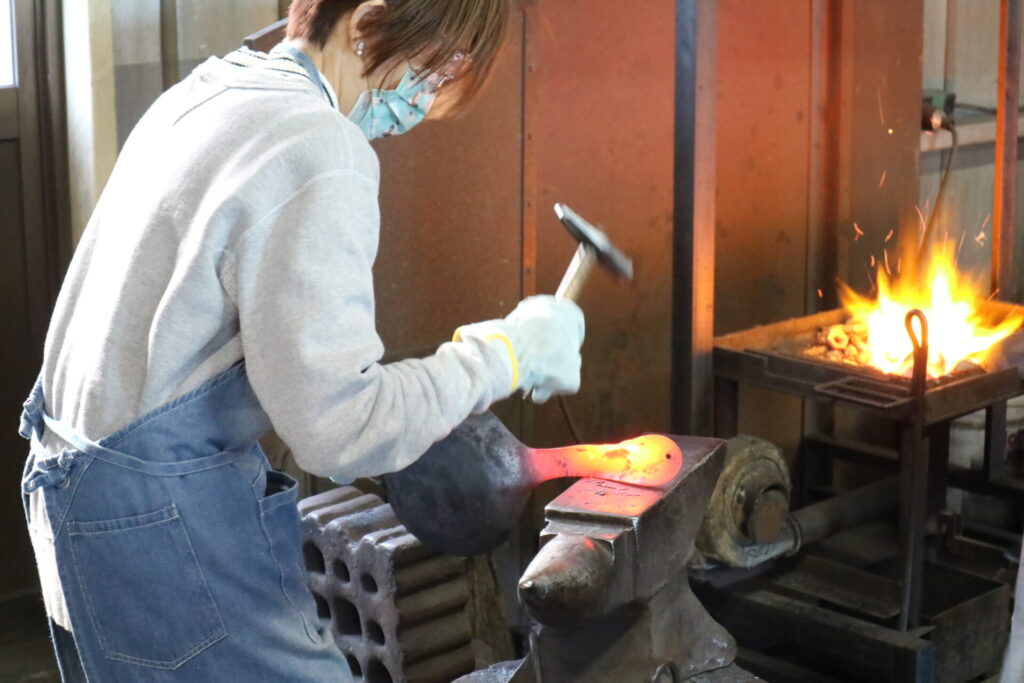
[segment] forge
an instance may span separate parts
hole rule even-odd
[[[830,653],[857,671],[873,671],[886,680],[966,680],[997,667],[1006,637],[1009,590],[1003,583],[982,578],[981,564],[951,561],[950,557],[981,559],[953,518],[944,512],[949,486],[1011,499],[1021,492],[1020,481],[1008,471],[1006,444],[1007,400],[1024,393],[1020,371],[996,351],[984,365],[971,364],[937,377],[929,377],[927,327],[918,311],[907,315],[906,331],[914,346],[913,368],[908,376],[889,374],[861,364],[831,361],[807,352],[823,329],[843,324],[850,312],[839,309],[728,334],[714,340],[715,434],[724,438],[738,434],[740,386],[748,385],[798,397],[807,405],[809,425],[801,443],[797,500],[807,505],[833,484],[835,461],[852,463],[894,477],[795,511],[773,551],[742,534],[736,522],[722,521],[702,547],[712,560],[710,569],[697,572],[708,585],[733,586],[719,615],[725,622],[775,630]],[[953,419],[985,410],[984,467],[979,471],[950,465],[950,433]],[[987,644],[965,659],[957,636],[963,628],[986,634]],[[872,662],[850,661],[849,642],[863,638],[863,645],[879,657]],[[858,421],[854,436],[837,430],[837,410],[852,413]],[[866,549],[849,549],[853,530],[872,522]],[[1017,309],[999,301],[982,303],[985,315],[1007,317]],[[895,446],[886,447],[862,435],[884,433],[893,426]],[[751,572],[764,578],[755,591],[732,589],[748,580]],[[745,567],[743,577],[713,567],[716,556],[724,565]],[[771,562],[766,560],[793,554],[808,546],[811,553]],[[895,529],[877,522],[895,511]],[[820,553],[812,544],[824,540]],[[793,593],[812,602],[793,600]],[[756,549],[762,557],[748,557]]]

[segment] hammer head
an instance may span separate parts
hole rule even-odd
[[[586,248],[593,250],[599,262],[617,276],[630,281],[633,276],[633,265],[631,259],[616,248],[610,241],[606,234],[581,217],[565,204],[557,203],[554,208],[556,215],[572,236]]]

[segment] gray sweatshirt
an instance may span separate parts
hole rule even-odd
[[[95,441],[205,382],[243,358],[253,390],[300,467],[317,475],[346,478],[379,474],[404,468],[466,417],[511,394],[511,371],[506,348],[473,340],[442,344],[433,356],[382,365],[383,346],[375,328],[372,268],[378,246],[378,159],[364,136],[290,58],[244,50],[207,62],[157,100],[129,137],[80,243],[59,296],[46,341],[43,374],[47,411]],[[69,628],[53,560],[52,536],[39,495],[32,499],[31,528],[49,614]],[[43,445],[55,452],[64,444],[48,433]]]

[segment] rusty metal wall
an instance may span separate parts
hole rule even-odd
[[[804,254],[808,233],[808,190],[811,75],[809,58],[812,35],[808,0],[782,0],[770,3],[752,3],[741,0],[723,0],[719,3],[718,136],[717,160],[719,197],[716,266],[716,335],[805,314],[805,284],[808,267]]]
[[[491,79],[465,113],[451,120],[429,122],[406,135],[374,142],[380,157],[382,222],[379,254],[375,267],[378,327],[390,359],[429,355],[462,324],[506,315],[520,299],[522,250],[521,224],[522,168],[522,15],[516,12]],[[521,422],[521,401],[513,400],[496,407],[496,413],[517,432]]]
[[[919,227],[915,206],[919,195],[919,158],[922,85],[923,19],[923,0],[908,0],[896,3],[862,2],[842,3],[842,83],[836,105],[841,107],[839,169],[841,181],[838,194],[837,228],[840,276],[861,291],[868,291],[868,265],[872,255],[881,260],[886,248],[895,257],[894,241],[902,231],[917,236]],[[859,237],[852,226],[855,222],[864,234]],[[885,242],[890,230],[895,232],[892,240]]]
[[[635,258],[637,280],[622,286],[596,271],[581,300],[588,322],[582,391],[569,402],[584,439],[597,441],[668,427],[671,276],[674,0],[657,0],[641,11],[611,0],[542,0],[520,3],[494,76],[465,117],[426,125],[406,136],[377,142],[383,174],[381,250],[376,269],[379,328],[392,358],[427,354],[459,324],[506,314],[523,295],[554,292],[575,246],[553,214],[552,204],[560,200],[606,228],[615,242]],[[566,443],[571,438],[555,402],[535,409],[515,398],[495,411],[531,445]]]
[[[719,1],[718,63],[717,170],[717,201],[715,333],[723,334],[804,314],[808,271],[807,247],[811,221],[809,214],[810,131],[820,113],[812,110],[812,3],[807,0],[782,0],[770,3],[751,3],[740,0]],[[741,430],[769,440],[793,452],[800,435],[802,416],[799,401],[751,389],[742,391]]]
[[[871,1],[793,0],[765,3],[719,0],[717,158],[716,333],[722,334],[835,306],[837,274],[865,292],[870,255],[881,258],[888,231],[916,228],[923,7],[921,0],[893,3]],[[741,430],[776,442],[792,455],[802,434],[804,417],[798,402],[751,389],[741,395]],[[856,222],[864,234],[859,237],[852,225]]]
[[[669,406],[672,257],[675,1],[645,0],[642,11],[634,4],[608,0],[538,0],[526,9],[526,55],[524,245],[536,244],[536,291],[553,293],[575,247],[551,212],[552,203],[561,200],[606,229],[612,240],[635,259],[636,281],[627,285],[620,284],[596,272],[580,299],[588,323],[581,394],[568,401],[584,440],[598,441],[669,428]],[[530,437],[538,445],[569,441],[562,416],[554,405],[536,409]],[[526,271],[525,293],[533,292],[533,272]]]
[[[517,12],[492,77],[466,113],[454,119],[428,122],[406,135],[375,141],[382,173],[380,206],[382,211],[381,246],[375,272],[379,328],[391,355],[403,356],[430,353],[461,324],[504,315],[518,303],[521,287],[521,50],[522,18]]]

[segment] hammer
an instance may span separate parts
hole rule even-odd
[[[635,476],[615,469],[610,460],[600,460],[600,467],[591,467],[579,458],[589,451],[618,453],[628,449],[626,441],[618,446],[573,446],[562,449],[532,449],[519,442],[491,412],[468,418],[406,469],[384,476],[391,506],[399,519],[422,542],[446,554],[472,555],[490,551],[502,543],[515,528],[533,488],[544,481],[567,476],[595,476],[635,482]],[[594,263],[600,263],[622,278],[631,279],[633,271],[631,260],[615,248],[605,234],[563,204],[555,204],[556,213],[566,229],[581,243],[563,278],[556,295],[559,299],[575,300]],[[682,463],[682,453],[673,454],[670,449],[658,451],[662,474],[673,475]],[[656,437],[648,437],[647,449]]]
[[[580,244],[555,294],[557,299],[577,300],[582,287],[595,263],[600,263],[615,275],[625,280],[631,280],[633,276],[633,265],[631,260],[613,245],[605,234],[564,204],[556,203],[554,209],[556,215],[568,231]]]

